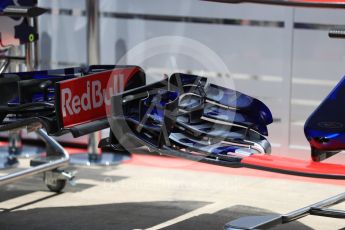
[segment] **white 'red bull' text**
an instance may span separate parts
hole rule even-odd
[[[114,83],[109,87],[102,88],[102,84],[100,80],[93,80],[87,81],[86,89],[82,95],[73,95],[71,88],[66,88],[61,90],[61,99],[62,113],[63,117],[77,115],[82,111],[91,111],[106,105],[106,106],[110,106],[111,101],[111,97],[118,93],[123,91],[124,85],[124,77],[123,73],[118,75],[114,75],[110,80]]]

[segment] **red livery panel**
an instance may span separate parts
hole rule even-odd
[[[106,106],[110,106],[111,97],[124,90],[127,83],[140,69],[136,67],[131,68],[122,68],[109,70],[73,79],[62,81],[58,83],[58,90],[57,105],[60,112],[61,125],[65,128],[104,118],[106,117]]]

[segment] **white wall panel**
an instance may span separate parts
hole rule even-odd
[[[44,0],[39,0],[38,2],[40,6],[45,7],[52,8],[56,8],[73,9],[85,9],[85,0],[48,0],[50,1]]]
[[[296,12],[295,19],[296,22],[306,22],[313,23],[328,24],[332,25],[333,24],[344,24],[345,15],[344,14],[344,10],[342,9],[322,9],[302,8],[296,8]]]
[[[46,47],[46,45],[41,45],[41,52],[43,57],[45,56],[46,48],[51,49],[51,54],[50,58],[53,66],[57,67],[57,63],[67,63],[66,66],[75,64],[86,63],[86,26],[86,19],[83,17],[74,17],[62,15],[43,15],[40,20],[41,24],[40,27],[41,31],[40,37],[41,36],[40,44],[48,42],[51,44],[51,47]],[[49,41],[43,39],[47,33]]]

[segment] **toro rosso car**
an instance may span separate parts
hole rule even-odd
[[[317,163],[331,156],[345,148],[344,129],[345,115],[339,106],[345,99],[345,77],[310,117],[305,125],[305,134],[311,146],[313,162],[271,155],[271,146],[266,138],[268,134],[267,127],[273,121],[271,112],[267,106],[259,100],[234,90],[215,85],[207,82],[207,78],[188,74],[174,74],[170,77],[155,83],[124,92],[112,97],[111,116],[110,121],[113,133],[108,140],[107,144],[116,150],[124,150],[133,151],[143,146],[152,151],[171,156],[176,156],[208,163],[232,167],[245,167],[313,177],[345,179],[345,167],[341,165],[322,163]],[[328,111],[340,111],[332,114]]]

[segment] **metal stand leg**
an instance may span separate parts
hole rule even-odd
[[[18,164],[19,163],[17,158],[16,155],[12,154],[11,154],[9,146],[1,146],[0,149],[0,169],[6,169],[16,167]],[[2,73],[7,70],[8,66],[10,71],[13,70],[11,64],[10,59],[5,59],[5,62],[3,66],[1,66],[0,73]],[[17,47],[13,47],[8,51],[11,57],[12,54],[14,56],[18,54],[19,50],[19,48]]]
[[[7,59],[5,59],[4,59],[2,64],[1,62],[0,70],[0,74],[4,72],[5,72],[8,67],[10,63],[11,62]]]
[[[36,147],[27,146],[23,146],[22,141],[21,131],[17,130],[14,131],[10,131],[8,137],[8,146],[0,147],[0,169],[4,169],[14,167],[19,163],[17,157],[24,157],[28,158],[29,157],[36,156],[39,154],[44,152],[44,149]],[[20,63],[10,63],[10,60],[15,57],[17,58],[23,56],[23,53],[25,53],[25,60],[28,72],[33,69],[32,65],[32,44],[29,43],[25,45],[25,52],[21,46],[9,48],[9,57],[6,61],[5,65],[1,67],[0,72],[5,71],[8,66],[10,72],[18,72],[22,71],[22,67]],[[38,21],[35,19],[29,19],[30,23],[33,24],[32,20]],[[38,53],[35,48],[35,56],[37,52]],[[37,26],[37,23],[34,24]]]
[[[113,153],[101,153],[100,149],[98,148],[98,144],[101,139],[101,133],[97,132],[89,135],[88,146],[88,153],[80,154],[73,154],[71,157],[71,164],[88,165],[110,165],[117,164],[120,162],[129,158],[127,155],[116,155]],[[88,54],[88,65],[96,64],[100,64],[100,58],[99,19],[99,0],[86,0],[87,16],[87,40],[88,48],[87,46]]]
[[[36,156],[45,152],[46,151],[42,148],[34,146],[23,145],[22,140],[22,132],[20,131],[10,131],[9,134],[8,151],[11,156],[15,156],[23,158],[30,158]]]
[[[90,134],[88,140],[88,153],[74,154],[70,156],[70,160],[71,164],[84,165],[90,166],[91,165],[101,165],[106,166],[119,164],[121,162],[129,159],[131,158],[127,155],[117,154],[110,152],[103,152],[98,148],[98,144],[101,139],[101,132],[95,132],[97,133]]]
[[[45,152],[43,148],[28,146],[23,146],[22,141],[22,132],[19,130],[15,130],[13,131],[9,131],[9,141],[8,152],[12,157],[16,157],[14,156],[29,158]],[[37,42],[35,43],[34,51],[31,43],[25,44],[25,50],[22,49],[22,47],[14,47],[10,49],[11,56],[18,57],[23,56],[23,52],[25,55],[25,63],[27,71],[31,71],[35,68],[37,68],[37,62],[39,61],[38,56],[38,49]],[[11,66],[10,71],[13,72],[18,72],[22,71],[23,67],[19,63],[15,63],[15,65]],[[38,23],[37,18],[28,18],[30,25],[38,29]]]
[[[9,154],[8,149],[7,147],[3,148],[0,148],[0,169],[7,169],[12,168],[17,166],[19,162],[18,161],[17,157],[14,155]]]

